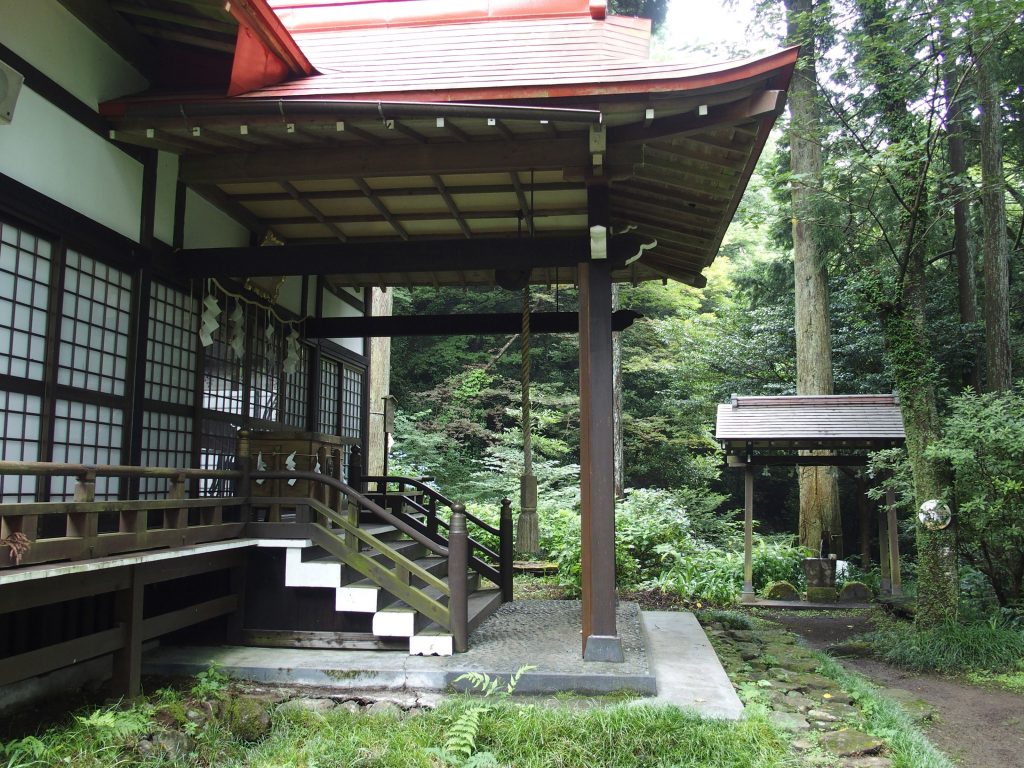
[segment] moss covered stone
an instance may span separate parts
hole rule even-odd
[[[866,584],[856,581],[850,581],[845,584],[839,592],[839,602],[867,602],[872,598],[872,594],[871,590]]]
[[[271,719],[268,709],[268,703],[262,700],[243,696],[239,696],[226,702],[221,712],[221,717],[224,724],[238,740],[251,743],[260,741],[269,733],[271,726]]]
[[[835,588],[825,587],[808,587],[807,594],[807,598],[808,602],[821,603],[836,603],[837,595]]]
[[[766,588],[764,594],[766,599],[774,600],[795,601],[800,599],[799,593],[795,587],[787,581],[777,581],[769,584]]]

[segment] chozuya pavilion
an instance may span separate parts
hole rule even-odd
[[[512,509],[505,503],[500,529],[481,524],[445,495],[415,480],[384,477],[381,455],[367,452],[370,380],[388,360],[371,355],[371,339],[416,332],[467,333],[519,327],[519,317],[373,317],[373,297],[389,286],[578,285],[579,314],[537,317],[534,331],[579,331],[584,659],[622,659],[615,609],[612,425],[612,283],[670,279],[701,286],[784,99],[798,52],[701,65],[650,60],[650,22],[608,15],[603,0],[233,0],[7,1],[0,26],[0,584],[0,686],[27,685],[41,676],[110,677],[126,693],[138,690],[142,647],[186,639],[259,645],[405,648],[416,654],[464,650],[470,630],[511,594]]]

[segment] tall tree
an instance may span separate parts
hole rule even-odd
[[[979,136],[981,159],[981,202],[983,229],[982,245],[984,273],[984,308],[986,351],[986,390],[991,391],[1006,391],[1012,386],[1012,362],[1009,337],[1009,248],[1007,235],[1005,199],[1006,189],[1003,167],[1000,85],[996,72],[996,49],[994,39],[984,34],[979,36],[980,50],[975,54],[981,116]],[[990,11],[990,2],[978,4]],[[983,24],[986,14],[980,14]]]
[[[828,302],[828,278],[824,259],[818,248],[815,221],[815,193],[820,185],[822,169],[820,120],[816,60],[817,8],[814,0],[786,0],[788,42],[801,45],[800,56],[789,92],[790,128],[790,161],[792,177],[792,226],[795,292],[796,370],[797,394],[832,394],[834,390]],[[817,551],[824,533],[842,536],[836,471],[830,467],[799,467],[800,504],[800,543]]]

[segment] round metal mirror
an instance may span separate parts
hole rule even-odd
[[[923,503],[920,507],[918,518],[921,524],[928,530],[935,531],[944,529],[950,525],[952,518],[952,513],[949,506],[940,500],[932,499]]]

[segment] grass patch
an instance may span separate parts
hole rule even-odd
[[[996,687],[1020,694],[1024,694],[1024,668],[1014,672],[1004,673],[996,673],[984,671],[968,672],[967,679],[972,683],[988,687]]]
[[[151,703],[145,700],[125,710],[104,708],[85,710],[46,732],[0,745],[0,765],[4,768],[40,768],[55,766],[140,768],[202,766],[265,768],[284,766],[374,766],[380,768],[440,768],[438,753],[456,723],[483,700],[478,696],[458,696],[431,711],[415,715],[354,713],[340,708],[324,712],[296,709],[275,711],[270,733],[258,743],[246,743],[216,719],[197,724],[172,725],[158,714],[166,710],[175,694],[164,691]],[[456,765],[491,764],[472,760],[484,755],[496,765],[520,768],[665,767],[780,768],[791,763],[786,743],[761,715],[738,722],[703,720],[673,708],[615,705],[584,710],[566,707],[527,705],[489,697],[490,706],[479,714],[473,757]],[[143,753],[137,748],[142,737],[155,733],[171,734],[179,747],[172,753],[159,749]]]
[[[910,670],[946,674],[962,674],[973,671],[985,671],[999,673],[1015,671],[1024,659],[1024,633],[996,622],[980,622],[968,624],[948,624],[920,631],[913,623],[893,620],[880,620],[876,630],[860,637],[871,646],[876,656],[888,663]]]
[[[818,671],[834,680],[853,697],[866,719],[869,732],[886,741],[893,764],[899,768],[954,768],[953,763],[930,743],[911,718],[899,704],[880,694],[877,688],[860,675],[848,671],[828,655],[817,653],[821,663]]]

